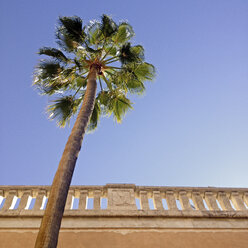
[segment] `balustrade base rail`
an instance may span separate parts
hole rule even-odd
[[[163,217],[188,217],[227,218],[248,218],[248,188],[225,188],[203,187],[172,187],[138,186],[131,184],[108,184],[104,186],[71,186],[68,194],[64,216],[70,216],[74,217],[79,216],[127,216],[154,217],[158,216]],[[31,216],[35,216],[39,217],[43,215],[47,200],[49,196],[50,186],[0,186],[0,217]]]

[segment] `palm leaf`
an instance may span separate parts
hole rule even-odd
[[[138,79],[142,81],[148,80],[151,81],[154,79],[155,75],[155,67],[151,64],[145,62],[137,65],[134,65],[134,70],[133,70]]]
[[[79,76],[78,75],[75,79],[76,86],[81,88],[85,88],[87,84],[87,78],[85,77]]]
[[[56,77],[63,69],[58,62],[54,61],[50,61],[44,60],[45,61],[41,61],[39,65],[37,67],[36,74],[38,74],[41,79],[52,78]]]
[[[118,29],[116,33],[113,37],[112,39],[115,43],[119,45],[120,44],[126,43],[129,40],[134,36],[134,32],[132,26],[125,22],[124,22],[120,24],[119,23]]]
[[[51,95],[59,93],[59,94],[64,92],[68,87],[70,83],[69,81],[63,82],[63,83],[59,80],[54,80],[46,79],[48,80],[43,80],[36,83],[36,86],[42,95]]]
[[[71,39],[67,34],[63,34],[62,30],[59,30],[59,28],[56,34],[57,41],[56,41],[57,43],[61,48],[62,49],[67,52],[71,52],[75,51],[79,44]]]
[[[83,99],[83,94],[80,98],[76,99],[75,100],[73,96],[65,96],[52,101],[52,104],[48,105],[47,110],[48,115],[49,113],[49,118],[53,120],[54,119],[58,120],[57,121],[57,125],[60,127],[65,127],[66,124],[69,124],[71,117],[77,112],[78,108],[81,103]]]
[[[132,109],[132,105],[131,101],[127,98],[126,97],[120,90],[116,89],[117,90],[110,91],[106,91],[100,92],[98,97],[100,102],[103,113],[110,116],[112,113],[114,116],[114,117],[118,123],[120,123],[128,110],[131,109]]]
[[[101,30],[101,23],[95,20],[93,21],[91,21],[87,28],[87,34],[88,32],[87,38],[87,42],[90,44],[96,45],[101,44],[104,38],[104,37]]]
[[[132,64],[128,64],[123,67],[121,71],[117,72],[114,73],[110,78],[111,82],[119,88],[124,90],[126,93],[129,92],[133,94],[143,94],[145,91],[145,87],[143,82],[137,76],[134,71],[134,69],[132,66]]]
[[[86,34],[85,35],[84,29],[86,28],[82,28],[82,21],[80,17],[75,16],[73,17],[60,17],[59,20],[59,25],[56,32],[57,44],[64,50],[68,52],[72,52],[76,50],[79,45],[84,42]]]
[[[60,50],[53,48],[47,47],[43,47],[39,50],[38,54],[43,55],[51,56],[52,57],[59,61],[64,61],[65,63],[68,59]]]
[[[144,86],[143,82],[136,79],[129,79],[131,80],[127,80],[125,86],[126,86],[126,90],[133,94],[137,94],[140,95],[144,94],[145,90],[145,86]]]
[[[100,100],[96,99],[93,111],[91,116],[90,121],[87,128],[88,132],[90,132],[96,129],[98,125],[101,113],[101,109],[100,106],[99,101]]]
[[[118,27],[116,23],[108,16],[104,14],[103,16],[102,14],[102,20],[100,28],[104,37],[107,38],[111,37],[117,30],[117,26]]]
[[[132,109],[131,102],[128,98],[125,97],[125,95],[118,92],[111,100],[110,103],[113,109],[113,113],[114,117],[117,121],[119,123],[121,122],[126,113],[129,109]]]
[[[63,34],[65,34],[69,37],[74,41],[79,43],[83,41],[86,35],[83,28],[82,27],[82,20],[80,17],[74,16],[72,17],[61,17],[59,18],[60,30]]]
[[[131,45],[130,43],[126,43],[121,47],[120,52],[119,58],[122,64],[133,63],[133,62],[138,63],[142,62],[144,59],[144,50],[142,46],[137,46],[131,47]]]

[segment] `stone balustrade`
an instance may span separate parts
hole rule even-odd
[[[244,218],[248,217],[248,189],[244,188],[225,188],[203,187],[174,187],[136,186],[132,184],[108,184],[104,186],[71,186],[67,199],[64,216],[69,216],[119,216],[154,216],[183,217],[221,217]],[[42,216],[49,196],[50,186],[0,186],[0,216]]]

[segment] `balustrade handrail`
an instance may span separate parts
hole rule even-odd
[[[160,214],[166,216],[174,215],[179,216],[204,216],[208,213],[208,216],[221,217],[225,216],[248,217],[248,188],[234,188],[212,187],[185,187],[151,186],[137,186],[133,184],[107,184],[103,186],[85,186],[75,185],[70,187],[65,208],[65,213],[85,213],[89,214],[92,209],[94,213],[103,214],[109,212],[108,214],[122,213],[127,214],[134,213],[144,215],[146,212],[152,215]],[[0,216],[16,213],[16,215],[21,214],[36,213],[43,214],[46,202],[49,196],[50,186],[6,186],[0,186],[0,194],[2,201],[0,201]],[[89,202],[92,198],[91,209],[89,209]]]

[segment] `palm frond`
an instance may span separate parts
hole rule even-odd
[[[112,35],[116,33],[118,27],[116,23],[108,16],[104,14],[103,13],[101,20],[101,24],[100,28],[104,37],[107,38],[111,37]]]
[[[135,45],[137,46],[133,46],[130,48],[132,55],[133,53],[135,57],[136,55],[137,60],[141,61],[140,62],[144,60],[144,50],[143,46],[139,45]]]
[[[99,93],[99,100],[104,114],[109,115],[109,117],[112,113],[117,122],[120,123],[128,110],[131,109],[132,109],[132,104],[131,102],[120,90],[116,89],[117,90],[109,91],[110,92],[104,91]]]
[[[76,86],[81,88],[85,88],[87,84],[87,78],[86,77],[78,76],[75,78]]]
[[[118,92],[111,100],[111,104],[113,109],[113,113],[114,117],[118,123],[120,123],[128,110],[131,109],[132,109],[131,102],[125,95]]]
[[[63,83],[59,80],[55,80],[45,79],[47,80],[42,80],[37,82],[36,85],[41,95],[52,95],[58,93],[60,94],[64,92],[68,87],[70,83],[69,81],[63,82]]]
[[[58,62],[54,61],[46,60],[44,60],[40,62],[40,63],[37,67],[36,73],[41,79],[52,78],[56,77],[63,69]]]
[[[47,110],[48,115],[49,113],[49,119],[53,119],[52,120],[56,119],[57,121],[57,125],[60,127],[65,127],[66,124],[69,124],[69,122],[72,116],[76,113],[81,102],[82,102],[83,96],[79,97],[81,98],[76,99],[75,100],[73,96],[65,96],[52,101],[52,104],[48,105]]]
[[[109,90],[112,90],[112,85],[110,81],[107,81],[109,80],[105,77],[104,72],[101,76],[106,84]]]
[[[99,21],[95,20],[91,21],[87,28],[87,42],[90,44],[97,45],[102,44],[102,42],[104,39],[104,37],[101,31],[101,25]]]
[[[144,59],[144,50],[142,46],[137,46],[131,47],[131,45],[130,43],[126,43],[121,47],[120,52],[119,58],[122,64],[133,63],[133,62],[138,63],[142,62]]]
[[[126,43],[128,41],[134,36],[134,32],[132,26],[125,22],[124,22],[120,24],[119,23],[118,29],[116,33],[113,37],[112,39],[115,43],[119,45],[120,44]]]
[[[109,50],[108,49],[109,53],[108,51],[109,55],[114,56],[116,56],[117,52],[117,47],[113,46],[111,46]]]
[[[72,40],[67,34],[63,34],[61,31],[57,31],[56,35],[57,41],[56,41],[60,48],[67,52],[71,52],[76,51],[77,47],[78,47],[78,43]]]
[[[155,67],[151,64],[144,62],[143,63],[135,65],[134,66],[134,70],[133,70],[138,79],[142,81],[146,81],[147,80],[152,81],[154,79],[155,75]]]
[[[62,71],[62,74],[64,78],[67,78],[71,76],[74,76],[75,72],[75,68],[71,67],[73,68],[67,68]]]
[[[98,98],[97,100],[96,98],[94,108],[91,116],[90,121],[87,128],[87,131],[90,132],[94,131],[97,127],[98,125],[101,113],[101,109],[100,106]]]
[[[127,80],[126,85],[125,83],[126,91],[127,91],[131,93],[132,94],[136,94],[140,95],[144,94],[145,90],[145,87],[143,82],[139,80],[135,79],[129,79],[131,80]]]
[[[82,26],[82,20],[81,18],[76,16],[71,16],[73,17],[59,17],[60,30],[64,33],[62,34],[67,34],[71,39],[79,43],[83,41],[84,40],[86,35]]]
[[[78,46],[82,43],[84,42],[86,35],[82,26],[82,19],[76,16],[72,16],[74,17],[60,17],[59,20],[59,25],[56,32],[57,44],[64,50],[68,52],[70,52],[75,51]]]
[[[144,93],[145,91],[145,87],[143,82],[135,73],[135,64],[128,64],[124,66],[123,66],[122,70],[119,71],[112,74],[110,78],[110,81],[119,88],[124,90],[127,94],[127,92],[134,94],[138,94],[140,95]],[[136,65],[136,66],[137,67],[139,64]]]
[[[64,61],[64,62],[68,61],[68,58],[59,50],[54,48],[46,47],[42,47],[41,49],[40,47],[38,54],[43,55],[45,55],[50,56],[59,61]]]

